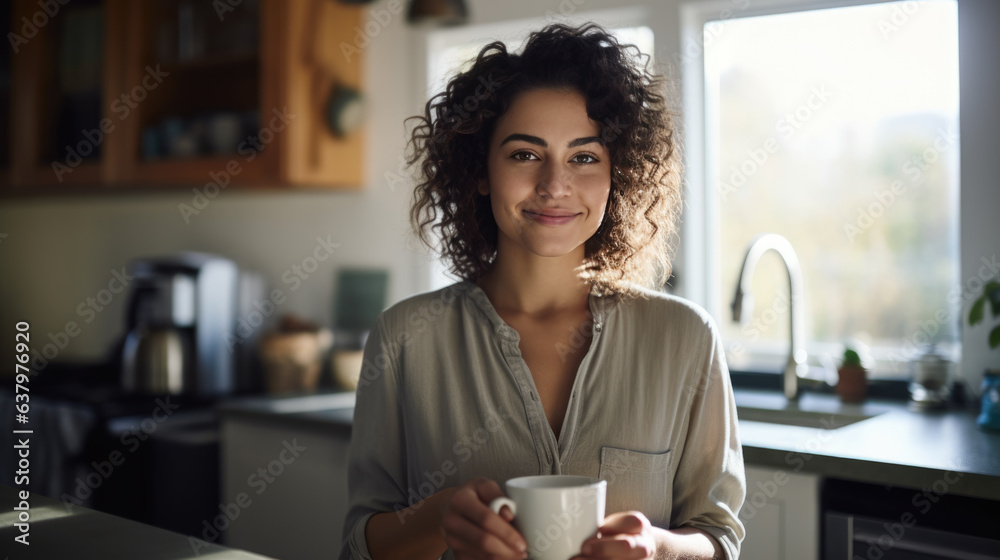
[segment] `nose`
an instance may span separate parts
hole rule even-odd
[[[561,198],[567,196],[571,193],[571,178],[570,173],[554,159],[547,162],[543,167],[536,188],[536,192],[539,196],[551,198]]]

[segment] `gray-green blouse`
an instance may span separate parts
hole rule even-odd
[[[504,488],[504,481],[519,476],[545,474],[597,476],[608,481],[606,514],[627,510],[642,511],[656,527],[693,526],[717,537],[730,560],[737,560],[745,529],[737,516],[747,492],[734,398],[718,330],[710,316],[698,306],[672,295],[645,290],[646,299],[590,295],[592,340],[577,373],[558,441],[547,420],[532,377],[519,351],[519,334],[502,320],[484,292],[473,282],[461,282],[438,291],[421,294],[395,304],[380,315],[365,347],[348,456],[349,502],[340,559],[371,559],[364,532],[368,520],[376,513],[397,511],[405,523],[405,508],[438,491],[477,476],[489,477]],[[564,354],[572,349],[555,347],[552,351]],[[584,345],[583,335],[572,339]],[[453,558],[450,549],[441,558]]]

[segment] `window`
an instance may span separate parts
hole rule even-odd
[[[589,21],[600,24],[610,31],[620,42],[637,46],[642,53],[650,55],[650,64],[653,65],[654,42],[652,29],[641,24],[647,19],[644,9],[626,9],[598,12],[591,12],[579,16],[560,13],[551,13],[544,18],[490,25],[474,26],[457,29],[437,31],[429,35],[427,43],[427,87],[423,101],[443,90],[451,76],[470,65],[484,46],[496,40],[502,40],[507,46],[509,52],[517,52],[531,31],[539,29],[550,23],[561,21],[576,25]],[[449,285],[455,281],[446,271],[445,263],[435,260],[432,264],[430,289],[434,290]]]
[[[703,88],[685,87],[701,135],[687,138],[701,144],[688,154],[689,179],[703,186],[691,208],[703,212],[687,232],[685,253],[705,256],[684,271],[707,287],[692,294],[712,312],[722,331],[731,368],[780,372],[788,355],[788,279],[779,258],[772,252],[762,259],[753,280],[754,314],[747,325],[733,323],[729,307],[748,243],[759,232],[779,233],[790,241],[802,263],[806,317],[805,333],[811,364],[825,366],[828,375],[837,367],[844,342],[852,338],[869,346],[879,377],[907,376],[907,363],[933,342],[953,359],[958,359],[958,311],[948,289],[958,284],[958,199],[959,187],[957,6],[954,0],[909,1],[760,15],[739,12],[748,3],[735,1],[724,13],[687,12],[689,29],[697,29],[702,52],[687,61],[685,81],[702,77]]]

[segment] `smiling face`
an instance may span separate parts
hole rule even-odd
[[[587,116],[585,98],[578,92],[570,90],[536,89],[518,94],[504,115],[498,119],[489,145],[487,182],[479,186],[479,193],[490,195],[493,213],[498,226],[498,252],[519,251],[543,257],[571,256],[575,261],[584,259],[584,243],[596,232],[602,221],[610,190],[610,154],[601,138],[599,125]]]

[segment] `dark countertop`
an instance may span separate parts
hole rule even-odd
[[[11,554],[11,558],[48,560],[58,558],[117,560],[175,560],[205,556],[215,560],[269,560],[267,557],[200,541],[196,550],[187,536],[75,505],[68,506],[61,501],[36,494],[29,495],[29,530],[27,547],[12,540],[23,533],[15,525],[15,514],[20,515],[20,511],[14,509],[19,503],[19,489],[0,484],[0,508],[5,513],[0,516],[0,547]]]
[[[1000,500],[1000,433],[984,431],[977,426],[974,412],[967,409],[953,409],[934,412],[917,412],[909,410],[904,402],[870,400],[861,405],[841,404],[836,396],[806,393],[796,405],[789,405],[782,395],[771,392],[736,389],[737,407],[804,410],[826,413],[875,415],[867,420],[829,430],[744,420],[740,419],[740,434],[746,463],[793,472],[799,472],[879,484],[929,489],[933,484],[947,484],[949,493]]]
[[[788,403],[780,393],[736,388],[737,407],[773,410],[776,417],[785,412],[809,411],[820,417],[828,414],[833,423],[842,414],[873,416],[865,420],[828,430],[819,428],[740,419],[740,434],[746,464],[794,473],[798,472],[878,484],[928,489],[933,485],[948,484],[948,492],[1000,501],[1000,433],[984,431],[977,426],[974,412],[964,408],[928,413],[915,412],[908,409],[904,401],[871,400],[859,405],[841,403],[835,395],[805,393],[797,403]],[[338,392],[294,397],[240,399],[227,402],[220,409],[224,417],[232,415],[272,422],[278,417],[297,426],[336,427],[348,436],[353,416],[354,392]]]
[[[233,399],[222,402],[218,408],[223,420],[237,418],[254,421],[266,422],[272,425],[277,421],[287,424],[291,429],[319,429],[349,438],[352,423],[356,395],[354,391],[338,392],[293,395],[276,397],[250,397]]]

